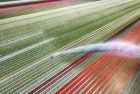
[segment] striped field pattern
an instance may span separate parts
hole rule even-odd
[[[1,4],[0,9],[0,94],[41,94],[39,93],[48,94],[115,94],[139,94],[140,90],[140,67],[139,58],[127,57],[120,56],[114,55],[110,52],[97,53],[94,51],[88,52],[84,54],[70,54],[63,56],[56,57],[51,59],[50,56],[55,53],[59,51],[68,49],[74,47],[100,42],[104,42],[110,40],[117,39],[135,43],[140,44],[140,0],[76,0],[53,0],[48,2],[40,2],[25,4],[18,4],[7,6]],[[22,11],[18,11],[21,9]]]

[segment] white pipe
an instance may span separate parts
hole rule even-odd
[[[10,1],[2,2],[1,0],[0,5],[4,5],[17,4],[30,2],[40,1],[38,0],[20,0],[16,1]]]
[[[5,56],[0,57],[0,62],[4,61],[8,59],[18,55],[28,51],[40,46],[45,44],[55,39],[56,38],[49,38],[51,39],[47,39],[45,40],[30,46],[17,51],[9,54]]]

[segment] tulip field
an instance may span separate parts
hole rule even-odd
[[[100,52],[92,51],[84,53],[72,54],[68,54],[63,56],[59,56],[54,58],[50,58],[51,55],[59,51],[66,50],[74,47],[96,43],[109,41],[114,40],[118,40],[130,42],[140,45],[140,0],[51,0],[45,1],[37,0],[35,1],[18,2],[8,3],[0,3],[0,94],[139,94],[140,90],[140,57],[134,57],[127,53],[127,56],[118,55],[111,53],[111,51]]]

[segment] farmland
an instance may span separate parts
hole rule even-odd
[[[30,8],[29,5],[27,11],[25,4],[25,9],[20,6],[15,6],[11,12],[7,9],[7,13],[5,8],[0,9],[1,14],[0,15],[0,93],[3,94],[20,94],[18,93],[25,94],[27,93],[32,94],[44,93],[51,94],[67,94],[65,93],[74,94],[72,93],[78,94],[93,93],[97,94],[99,93],[104,94],[105,92],[108,94],[128,94],[129,92],[137,94],[139,91],[140,86],[139,79],[140,81],[139,70],[139,58],[132,58],[120,56],[116,56],[109,53],[110,52],[97,53],[93,51],[81,54],[68,54],[63,56],[59,56],[51,59],[50,56],[55,53],[59,51],[69,49],[74,47],[117,39],[121,40],[130,41],[140,44],[140,20],[140,0],[98,0],[100,1],[92,0],[80,0],[76,2],[72,1],[67,3],[63,0],[61,1],[56,1],[43,3],[44,5],[42,8],[40,3],[37,8]],[[18,7],[24,11],[18,11]],[[63,2],[66,4],[61,4]]]

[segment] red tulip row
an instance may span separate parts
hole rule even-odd
[[[4,3],[0,4],[0,8],[5,8],[12,7],[16,7],[29,5],[38,4],[51,2],[58,1],[62,1],[60,0],[40,0],[36,1],[28,1],[20,2],[22,1],[10,2],[6,3],[2,4]]]
[[[58,94],[90,94],[94,93],[101,94],[107,93],[112,94],[119,94],[121,89],[122,89],[131,74],[132,74],[136,67],[138,63],[138,59],[130,57],[125,57],[113,55],[108,52],[105,52],[98,58],[89,65],[82,71],[67,83],[60,89],[55,93]],[[140,25],[138,26],[124,37],[123,40],[128,41],[130,41],[136,43],[140,43],[140,36],[139,38],[140,30]]]
[[[0,4],[0,13],[5,13],[19,10],[23,10],[35,8],[39,8],[44,6],[44,7],[50,4],[55,4],[64,2],[61,0],[41,0],[39,1],[32,1],[22,2],[18,1],[15,3],[11,3],[13,2],[6,4]]]

